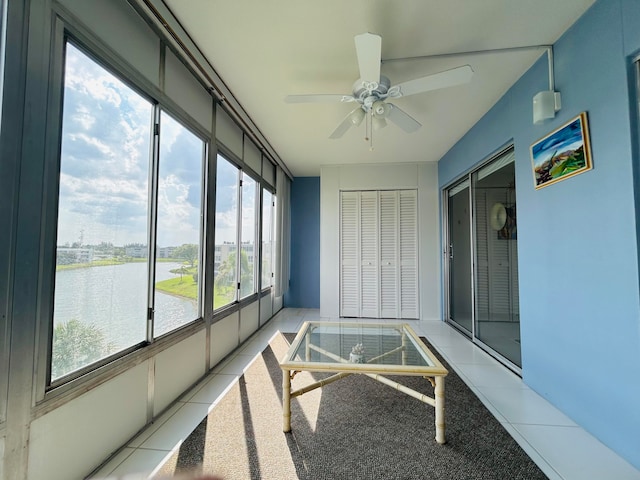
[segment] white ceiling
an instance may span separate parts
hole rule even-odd
[[[529,50],[399,61],[384,63],[389,59],[536,45],[553,44],[595,0],[588,0],[375,0],[241,0],[163,0],[168,6],[278,154],[295,176],[316,176],[324,164],[411,162],[438,161],[490,108],[545,51]],[[332,140],[328,138],[338,124],[353,108],[354,104],[286,104],[283,100],[286,95],[324,93],[349,95],[359,75],[353,36],[366,32],[382,35],[382,74],[390,78],[392,85],[469,63],[475,72],[471,83],[392,100],[423,125],[417,132],[408,134],[393,124],[373,133],[373,152],[365,140],[365,124],[350,129],[341,139]]]

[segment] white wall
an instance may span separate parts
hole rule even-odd
[[[259,328],[259,302],[254,302],[242,308],[240,315],[240,321],[239,340],[241,344],[243,342]]]
[[[211,331],[210,335],[211,339],[210,345],[211,365],[214,365],[218,363],[239,345],[239,312],[234,312],[211,326]]]
[[[154,393],[154,416],[158,415],[186,390],[199,380],[206,372],[206,330],[202,330],[179,343],[159,353],[155,358],[155,369],[154,374],[155,378]]]
[[[87,474],[96,467],[111,453],[137,433],[146,424],[147,406],[148,362],[144,362],[94,389],[33,421],[30,426],[28,480],[74,479]]]
[[[349,190],[418,189],[419,253],[420,319],[440,319],[440,306],[439,209],[439,199],[437,173],[437,164],[425,163],[423,164],[408,164],[324,166],[321,169],[321,192],[320,223],[321,227],[320,250],[320,314],[324,317],[339,317],[339,220],[340,190]]]
[[[269,294],[261,297],[260,304],[260,326],[264,325],[273,315],[273,294]]]

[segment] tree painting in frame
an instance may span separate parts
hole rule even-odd
[[[531,153],[534,177],[534,185],[536,189],[544,187],[578,174],[592,169],[592,162],[586,112],[582,112],[576,117],[531,145]]]

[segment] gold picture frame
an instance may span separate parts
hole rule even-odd
[[[535,188],[539,189],[593,169],[587,116],[587,112],[583,112],[532,144],[530,148]]]

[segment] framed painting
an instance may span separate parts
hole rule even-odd
[[[531,145],[531,153],[535,188],[538,189],[560,181],[592,169],[592,162],[586,111],[579,114],[579,115]]]

